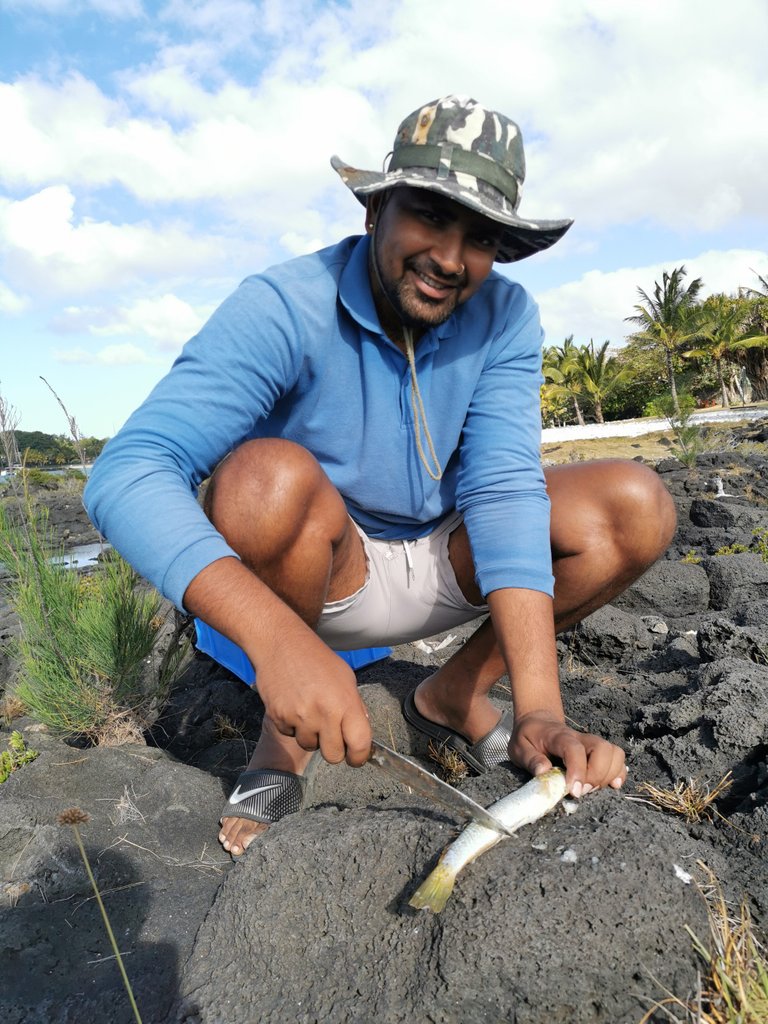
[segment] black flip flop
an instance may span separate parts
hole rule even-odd
[[[483,774],[501,763],[509,760],[508,747],[512,732],[513,722],[513,715],[511,711],[503,713],[497,725],[487,734],[474,744],[466,737],[459,733],[426,718],[416,709],[414,697],[415,691],[411,691],[405,698],[402,705],[402,712],[405,719],[413,728],[435,740],[447,748],[456,752],[476,774]]]
[[[319,751],[316,751],[301,776],[291,772],[269,768],[246,770],[238,778],[234,789],[221,815],[221,819],[228,817],[237,817],[273,825],[286,816],[302,810],[306,799],[308,787],[312,781],[318,764]]]

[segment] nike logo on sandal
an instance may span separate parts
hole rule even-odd
[[[249,797],[268,791],[282,788],[282,784],[275,784],[267,785],[252,789],[241,793],[239,784],[229,798],[229,803],[235,805]]]

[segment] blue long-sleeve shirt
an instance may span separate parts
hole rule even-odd
[[[521,587],[552,593],[548,503],[540,461],[541,329],[536,305],[524,289],[493,271],[478,291],[444,323],[426,332],[415,347],[418,381],[443,479],[432,481],[421,463],[415,442],[407,359],[382,331],[371,292],[367,267],[369,240],[366,235],[280,265],[245,280],[183,350],[170,371],[105,448],[94,468],[83,498],[93,522],[135,569],[181,608],[186,587],[203,568],[221,557],[236,555],[204,515],[196,500],[197,487],[227,453],[249,438],[289,438],[311,451],[341,494],[353,519],[372,537],[411,539],[428,534],[454,506],[464,514],[482,593],[505,587]]]

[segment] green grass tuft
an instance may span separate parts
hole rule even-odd
[[[5,587],[22,627],[11,648],[20,665],[20,676],[14,695],[25,704],[29,714],[58,733],[81,736],[93,743],[115,743],[140,738],[150,709],[157,706],[170,680],[153,676],[148,664],[163,625],[158,594],[137,588],[138,577],[119,556],[110,557],[98,571],[85,576],[56,564],[45,509],[35,508],[27,495],[13,524],[6,511],[0,508],[0,559],[10,574]]]

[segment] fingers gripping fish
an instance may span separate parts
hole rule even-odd
[[[464,829],[458,838],[444,849],[436,866],[409,901],[410,906],[439,913],[444,907],[453,890],[457,876],[465,866],[506,837],[503,833],[492,830],[473,822]],[[538,820],[555,807],[566,793],[565,775],[559,768],[554,768],[530,780],[517,790],[490,806],[488,810],[508,828],[514,830]]]

